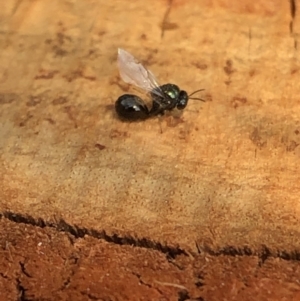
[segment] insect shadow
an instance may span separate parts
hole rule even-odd
[[[189,99],[199,100],[204,102],[205,100],[191,96],[205,89],[199,89],[188,95],[186,91],[180,89],[177,85],[169,83],[163,85],[159,85],[155,77],[151,71],[147,69],[135,58],[130,53],[120,48],[118,50],[118,66],[121,78],[124,82],[135,86],[150,94],[150,98],[152,102],[151,108],[149,109],[145,102],[139,96],[132,94],[125,94],[119,97],[115,103],[115,109],[118,115],[122,120],[131,121],[145,120],[146,119],[153,116],[164,115],[165,111],[171,111],[175,109],[182,110],[187,106]]]

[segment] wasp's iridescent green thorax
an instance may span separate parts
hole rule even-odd
[[[185,108],[188,102],[188,96],[186,92],[187,91],[180,90],[180,89],[177,85],[171,84],[166,84],[159,87],[164,96],[159,96],[153,92],[152,91],[151,96],[153,100],[153,106],[151,110],[150,111],[150,115],[156,115],[162,113],[166,110],[172,110],[175,108],[181,110]]]
[[[171,84],[165,84],[160,87],[164,94],[166,95],[173,100],[177,99],[179,95],[180,91],[179,87],[177,85]]]

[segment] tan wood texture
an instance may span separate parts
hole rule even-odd
[[[35,1],[9,1],[1,3],[0,44],[0,211],[7,216],[14,213],[54,226],[62,221],[78,229],[93,230],[135,239],[146,239],[190,252],[209,250],[216,252],[230,246],[242,252],[260,253],[265,247],[274,255],[284,252],[293,259],[299,251],[300,185],[300,142],[299,105],[300,101],[299,20],[289,1],[220,1],[76,1],[59,0]],[[181,116],[164,116],[160,122],[155,118],[137,123],[124,123],[114,114],[114,102],[120,94],[136,92],[119,78],[116,62],[117,47],[127,49],[138,58],[164,83],[171,82],[190,92],[200,88],[206,88],[202,96],[207,102],[191,101]]]

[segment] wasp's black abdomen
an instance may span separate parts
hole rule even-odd
[[[145,119],[149,117],[149,111],[147,107],[141,98],[135,95],[129,94],[124,94],[118,98],[115,104],[115,108],[117,113],[121,118],[132,121],[138,120]]]

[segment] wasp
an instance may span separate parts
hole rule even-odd
[[[199,89],[188,95],[186,91],[180,89],[177,85],[169,83],[163,85],[159,85],[153,73],[142,65],[135,57],[125,50],[118,48],[118,57],[117,61],[120,74],[121,77],[124,82],[135,86],[150,94],[150,98],[152,101],[152,107],[149,109],[145,102],[138,96],[131,94],[124,94],[117,99],[115,103],[115,110],[120,118],[131,121],[144,120],[152,116],[163,115],[165,111],[171,111],[174,109],[182,110],[187,106],[189,99],[194,99],[204,101],[203,99],[191,97],[196,93],[205,90],[203,89]]]

